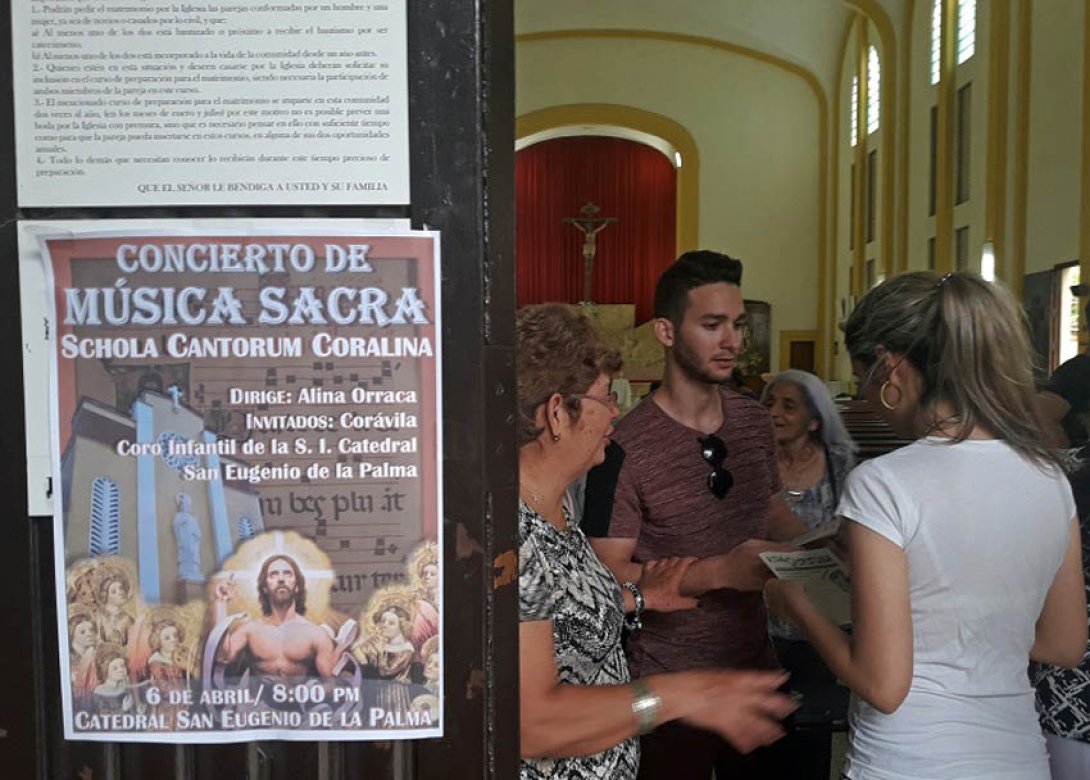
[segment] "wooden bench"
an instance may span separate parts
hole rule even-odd
[[[911,442],[896,435],[879,415],[871,403],[865,400],[847,400],[837,404],[846,429],[857,445],[859,461],[883,455]]]

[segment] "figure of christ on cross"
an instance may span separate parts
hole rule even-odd
[[[601,209],[593,203],[589,202],[581,209],[579,217],[573,217],[563,218],[562,221],[573,225],[583,233],[584,239],[582,246],[584,265],[583,303],[591,302],[593,264],[596,254],[596,235],[608,225],[619,221],[617,217],[600,217],[596,216]]]

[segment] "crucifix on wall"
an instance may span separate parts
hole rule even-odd
[[[608,224],[618,222],[618,217],[601,217],[597,216],[601,208],[589,201],[580,211],[580,216],[563,218],[563,222],[572,224],[584,234],[582,249],[584,269],[583,302],[591,302],[592,274],[594,261],[596,254],[596,237]]]

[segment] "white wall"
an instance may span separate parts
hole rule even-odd
[[[771,302],[773,326],[771,366],[778,369],[778,331],[817,329],[819,178],[819,110],[815,95],[802,79],[763,61],[721,50],[667,41],[630,39],[564,39],[522,42],[517,45],[517,115],[553,106],[578,103],[618,104],[662,114],[684,126],[693,135],[700,154],[700,245],[739,257],[745,262],[744,290],[746,297]]]

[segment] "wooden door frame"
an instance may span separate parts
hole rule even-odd
[[[818,330],[781,330],[779,344],[779,371],[790,369],[790,346],[792,342],[813,342],[815,350],[815,369],[821,369],[817,362],[817,350]]]

